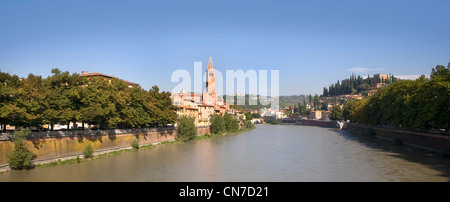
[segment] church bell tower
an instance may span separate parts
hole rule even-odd
[[[210,57],[208,65],[208,69],[206,71],[207,82],[206,83],[206,92],[203,97],[203,103],[209,105],[215,105],[216,103],[215,83],[215,73],[214,71],[211,57]]]

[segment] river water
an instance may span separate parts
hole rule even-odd
[[[450,181],[450,159],[402,146],[397,146],[390,142],[371,137],[366,137],[335,129],[307,126],[265,125],[257,125],[257,129],[240,134],[176,144],[160,145],[152,149],[127,152],[120,155],[68,165],[46,167],[22,171],[11,171],[0,174],[0,181],[208,181],[316,181],[361,181],[365,182],[390,181]]]

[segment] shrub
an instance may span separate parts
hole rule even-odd
[[[139,149],[139,145],[140,147],[139,142],[137,139],[133,141],[132,140],[131,147],[135,149]]]
[[[194,123],[195,119],[188,116],[181,116],[177,124],[177,140],[184,142],[186,142],[192,140],[197,134],[197,129]]]
[[[254,124],[249,120],[246,120],[245,122],[244,120],[243,129],[248,130],[256,128]]]
[[[215,114],[211,119],[210,132],[213,134],[219,134],[225,131],[225,124],[224,120],[221,115]]]
[[[233,115],[226,113],[223,118],[224,118],[225,126],[226,131],[229,132],[234,132],[238,130],[239,130],[239,124],[238,120],[233,117]]]
[[[16,170],[28,169],[33,167],[32,162],[32,160],[36,158],[36,155],[30,151],[28,149],[24,141],[31,131],[29,128],[24,128],[23,130],[17,131],[14,132],[13,137],[14,149],[12,153],[8,155],[8,163],[11,169]]]
[[[270,124],[275,125],[279,124],[279,121],[276,119],[270,119],[272,120],[267,120],[266,123]]]
[[[90,145],[92,144],[88,144],[85,148],[83,154],[85,159],[88,158],[92,158],[93,156],[94,151],[92,146]]]

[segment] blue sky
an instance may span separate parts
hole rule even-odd
[[[179,68],[193,72],[194,61],[202,61],[206,70],[209,57],[213,58],[214,67],[224,73],[226,69],[259,70],[280,70],[280,95],[307,94],[321,94],[323,87],[348,77],[353,73],[365,76],[377,73],[390,73],[399,76],[429,74],[435,65],[447,65],[450,60],[450,0],[403,1],[399,0],[355,1],[346,0],[338,1],[150,1],[66,1],[62,0],[48,1],[11,1],[1,0],[0,5],[0,71],[25,76],[31,73],[47,77],[53,67],[73,73],[83,71],[104,73],[141,84],[146,90],[157,84],[164,91],[171,91],[177,84],[170,81],[172,73]]]

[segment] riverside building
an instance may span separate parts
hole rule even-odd
[[[207,80],[206,85],[206,92],[200,93],[187,92],[183,91],[176,93],[173,92],[171,97],[174,105],[179,107],[179,110],[177,112],[178,116],[188,115],[195,119],[195,125],[210,125],[209,119],[215,114],[219,114],[223,116],[226,113],[230,113],[234,114],[235,110],[230,108],[225,102],[221,96],[217,96],[215,89],[215,73],[211,57],[210,57],[207,70],[206,71],[206,76]]]

